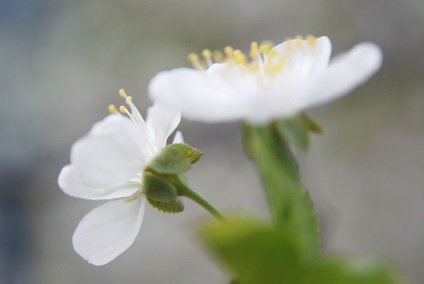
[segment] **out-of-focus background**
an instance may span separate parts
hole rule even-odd
[[[207,1],[125,0],[62,1],[58,0],[0,0],[0,270],[0,284],[131,283],[227,283],[227,276],[216,267],[213,261],[196,241],[194,226],[206,213],[196,205],[186,201],[185,213],[177,215],[161,214],[149,206],[140,234],[130,249],[108,265],[99,268],[88,264],[72,250],[71,236],[80,219],[99,203],[71,198],[61,192],[56,181],[61,167],[68,163],[71,144],[87,132],[93,123],[105,117],[109,103],[121,104],[116,91],[123,86],[144,112],[150,104],[146,92],[148,80],[158,71],[188,65],[186,58],[188,53],[206,48],[218,49],[228,45],[247,48],[252,40],[271,40],[278,43],[287,37],[299,34],[327,35],[332,39],[334,54],[343,51],[362,41],[372,41],[380,45],[384,53],[384,65],[378,74],[347,97],[307,112],[325,128],[324,134],[313,138],[312,146],[307,153],[298,153],[304,182],[313,198],[321,221],[325,250],[330,253],[376,254],[393,262],[412,283],[422,283],[424,259],[424,60],[423,51],[424,0],[315,0],[247,0]],[[202,150],[205,154],[189,175],[192,186],[223,211],[247,210],[266,219],[266,203],[252,165],[244,156],[240,148],[238,123],[212,125],[183,121],[180,127],[187,142]]]

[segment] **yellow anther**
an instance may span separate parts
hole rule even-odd
[[[212,57],[215,63],[216,62],[222,62],[224,60],[224,56],[222,52],[223,51],[218,50],[214,50],[212,56]]]
[[[238,49],[234,49],[230,46],[226,46],[222,51],[216,50],[212,51],[208,49],[204,49],[201,53],[201,57],[195,53],[191,53],[188,57],[189,61],[196,67],[200,69],[205,70],[215,62],[223,62],[242,65],[246,71],[251,72],[263,71],[269,75],[274,75],[282,69],[284,64],[284,55],[274,48],[274,43],[270,41],[264,41],[260,44],[256,41],[251,42],[249,53],[247,55]],[[295,41],[288,41],[285,46],[293,45]],[[119,111],[128,113],[125,108],[121,107]],[[131,101],[131,97],[127,97],[126,103]]]
[[[132,97],[131,96],[127,96],[126,99],[126,103],[128,104],[132,102]]]
[[[312,35],[307,35],[305,38],[308,42],[310,45],[315,45],[316,41],[316,37]]]
[[[119,91],[119,96],[123,98],[125,98],[127,96],[125,90],[121,88]]]
[[[260,68],[259,67],[257,63],[249,63],[251,64],[247,64],[247,69],[250,71],[256,71]]]
[[[301,46],[303,42],[303,37],[301,35],[297,35],[295,38],[296,45]]]
[[[233,55],[234,49],[230,46],[226,46],[224,49],[225,55],[228,57],[232,57]]]
[[[245,54],[241,51],[239,50],[235,50],[233,53],[233,55],[235,63],[240,64],[242,64],[246,63],[247,59]]]
[[[194,64],[199,62],[199,56],[195,53],[191,53],[188,55],[188,59],[190,63]]]
[[[125,106],[120,106],[119,109],[119,111],[123,114],[127,113],[128,110],[127,109]]]
[[[264,43],[263,41],[259,47],[260,52],[265,54],[269,52],[273,47],[274,46],[273,42],[269,41],[264,41]]]
[[[272,57],[278,55],[278,51],[276,49],[272,49],[268,52],[267,56],[268,54],[268,57]]]
[[[251,44],[249,56],[252,58],[256,58],[259,54],[259,47],[258,42],[254,41]]]
[[[291,51],[293,47],[293,40],[290,40],[286,42],[286,49],[287,51]]]
[[[280,57],[277,62],[275,66],[278,72],[279,71],[282,69],[286,59],[285,57]]]
[[[110,114],[111,112],[111,114],[116,112],[116,108],[115,105],[111,104],[108,106],[108,110]]]
[[[202,52],[202,56],[206,59],[211,59],[212,57],[212,52],[208,49],[204,49]]]

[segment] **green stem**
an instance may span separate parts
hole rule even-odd
[[[274,225],[278,228],[281,227],[290,230],[298,235],[299,242],[302,242],[310,259],[316,259],[320,254],[320,242],[317,219],[313,207],[312,203],[307,193],[301,184],[298,167],[296,162],[288,146],[285,142],[278,134],[273,125],[261,126],[256,126],[245,124],[243,130],[244,145],[246,153],[254,160],[260,173],[268,201]]]
[[[179,178],[175,178],[177,179],[173,179],[173,185],[177,188],[179,196],[183,196],[190,199],[198,204],[220,221],[222,221],[225,219],[223,215],[214,207],[202,197],[188,186],[188,185]]]

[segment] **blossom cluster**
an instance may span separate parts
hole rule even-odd
[[[74,197],[93,200],[108,200],[105,204],[94,209],[81,220],[73,236],[73,246],[82,257],[94,265],[104,265],[125,251],[134,241],[142,223],[146,203],[143,174],[147,166],[161,151],[166,145],[168,138],[177,127],[181,117],[204,122],[221,122],[241,120],[260,125],[265,125],[277,119],[295,116],[305,109],[322,104],[342,96],[364,82],[378,70],[382,61],[381,51],[375,44],[367,42],[358,44],[349,51],[330,60],[331,44],[327,37],[306,36],[287,40],[275,46],[269,42],[252,42],[248,54],[228,46],[222,51],[203,50],[200,56],[190,53],[189,58],[194,68],[182,68],[161,72],[153,77],[148,87],[149,94],[154,104],[147,112],[146,121],[123,90],[119,92],[131,109],[121,106],[118,111],[113,105],[109,107],[110,115],[94,125],[87,135],[76,141],[71,150],[70,164],[62,169],[58,181],[60,188],[66,193]],[[182,143],[182,136],[177,132],[173,143]]]

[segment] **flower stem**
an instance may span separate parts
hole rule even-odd
[[[259,126],[249,125],[246,123],[243,129],[243,140],[246,153],[254,161],[261,176],[265,192],[268,198],[269,205],[274,225],[278,228],[280,227],[290,230],[298,235],[299,243],[302,243],[311,260],[317,258],[320,254],[320,240],[319,236],[318,223],[313,207],[312,203],[307,192],[301,184],[298,167],[296,162],[286,142],[278,135],[273,125]]]
[[[217,220],[222,221],[225,219],[223,215],[214,207],[201,196],[193,190],[184,182],[179,178],[177,178],[173,180],[173,184],[178,190],[178,194],[179,196],[183,196],[190,199],[198,204],[206,210],[216,218]]]

